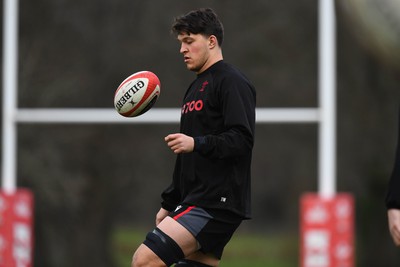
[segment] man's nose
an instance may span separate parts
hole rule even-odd
[[[187,52],[187,48],[185,44],[183,43],[182,42],[180,49],[180,53],[182,53],[182,54],[186,52]]]

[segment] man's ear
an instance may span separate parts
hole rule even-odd
[[[215,35],[210,35],[209,38],[209,48],[211,49],[216,47],[217,45],[218,47],[218,41]]]

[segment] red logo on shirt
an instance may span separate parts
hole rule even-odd
[[[194,111],[198,111],[202,110],[203,106],[203,101],[201,100],[196,100],[198,101],[193,101],[185,103],[182,107],[181,113],[184,114]]]
[[[206,81],[204,82],[203,82],[202,86],[199,91],[202,92],[204,91],[206,87],[209,83],[210,82]]]

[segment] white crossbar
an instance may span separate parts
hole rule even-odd
[[[49,108],[45,109],[39,108],[35,109],[19,108],[16,113],[16,122],[23,123],[104,123],[137,124],[156,123],[161,124],[178,123],[180,119],[180,108],[153,108],[146,113],[140,116],[132,118],[127,118],[120,115],[113,109],[107,108]],[[319,122],[320,116],[319,108],[256,108],[256,123],[314,123]]]

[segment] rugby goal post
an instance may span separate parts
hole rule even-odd
[[[17,106],[18,72],[18,0],[4,0],[3,31],[3,108],[2,149],[2,187],[4,191],[12,193],[16,186],[16,136],[18,123],[156,123],[176,123],[179,119],[179,109],[172,109],[154,108],[147,113],[132,120],[125,119],[117,115],[113,109],[22,109]],[[319,163],[318,188],[320,196],[329,197],[335,194],[336,167],[335,104],[336,70],[335,59],[335,29],[333,0],[319,0],[320,11],[319,32],[319,108],[257,108],[257,123],[319,123]]]

